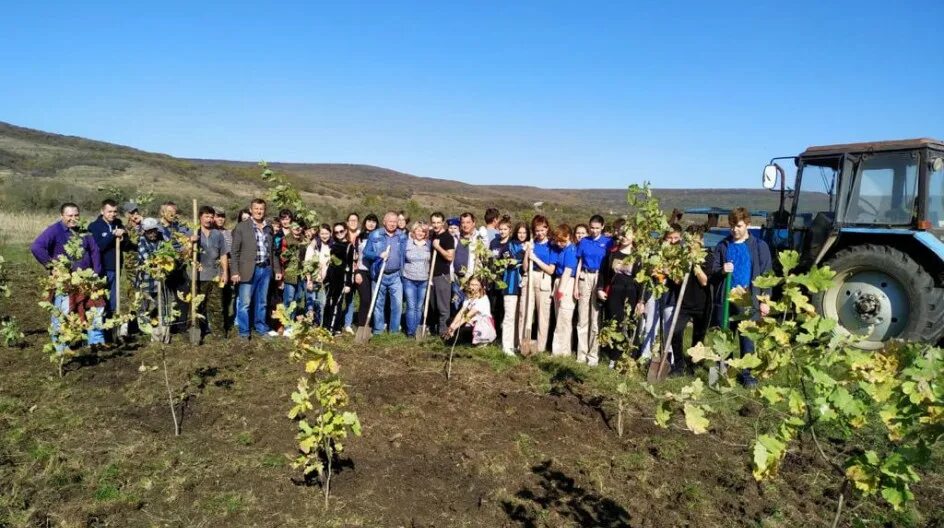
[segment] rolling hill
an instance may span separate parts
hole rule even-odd
[[[10,210],[52,211],[64,200],[75,201],[85,208],[94,210],[105,193],[132,197],[138,190],[153,192],[159,201],[170,199],[186,201],[196,196],[200,201],[232,209],[244,207],[249,198],[264,193],[256,163],[222,160],[184,159],[104,142],[34,130],[0,122],[0,205]],[[589,213],[618,214],[625,209],[625,189],[546,189],[528,186],[500,185],[475,185],[444,179],[421,177],[385,168],[366,165],[315,163],[269,163],[272,167],[285,174],[302,192],[304,198],[320,211],[325,219],[339,218],[349,210],[379,213],[388,208],[405,209],[415,216],[437,209],[452,215],[467,209],[479,213],[490,205],[519,218],[533,211],[535,202],[545,202],[542,211],[556,221],[585,219]],[[774,209],[777,195],[760,189],[657,189],[656,194],[666,209],[705,206],[731,207],[742,204],[755,209]]]

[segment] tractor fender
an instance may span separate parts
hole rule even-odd
[[[838,251],[849,246],[868,243],[887,245],[898,248],[911,256],[933,277],[938,287],[944,287],[944,242],[936,237],[933,233],[899,228],[880,228],[842,227],[837,231],[830,234],[822,249],[816,257],[814,264],[818,265]]]

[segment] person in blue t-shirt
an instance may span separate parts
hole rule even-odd
[[[578,321],[577,326],[577,361],[592,365],[597,365],[599,349],[598,338],[601,301],[596,295],[598,279],[601,267],[613,244],[612,239],[603,235],[604,219],[599,215],[595,215],[590,218],[588,225],[589,234],[577,244],[575,252],[578,262],[576,271],[577,283],[573,294],[577,300]]]
[[[505,288],[496,292],[501,297],[497,305],[502,307],[501,338],[502,350],[507,355],[514,356],[519,337],[517,329],[521,326],[516,322],[519,318],[518,301],[521,288],[521,268],[524,255],[524,245],[530,238],[530,232],[526,223],[520,223],[513,228],[509,217],[504,216],[498,224],[498,236],[492,242],[491,248],[493,257],[497,259],[507,259],[511,261],[503,271],[502,280],[505,284]]]
[[[555,231],[554,236],[558,259],[555,267],[554,298],[555,313],[557,318],[552,341],[552,355],[558,356],[569,356],[573,355],[572,334],[574,320],[575,298],[574,294],[577,265],[577,247],[572,241],[572,233],[570,227],[566,224],[560,224]]]
[[[552,278],[556,265],[557,255],[548,238],[549,228],[549,221],[542,215],[537,215],[532,219],[531,226],[533,239],[526,244],[526,252],[525,261],[530,264],[525,266],[528,271],[527,279],[523,280],[522,287],[527,289],[528,305],[524,306],[525,318],[523,329],[524,339],[530,339],[533,325],[533,317],[536,310],[538,323],[537,338],[537,351],[542,352],[546,350],[549,332],[550,314],[552,299]]]
[[[715,313],[720,318],[725,293],[723,286],[725,274],[731,274],[731,288],[743,287],[750,291],[753,302],[752,318],[758,319],[769,314],[769,305],[758,301],[758,295],[770,295],[770,290],[758,288],[752,284],[754,279],[772,269],[772,261],[769,247],[763,240],[750,235],[750,213],[742,206],[731,211],[728,218],[731,229],[731,235],[716,246],[713,252],[709,275],[716,286]],[[755,386],[757,382],[748,369],[739,374],[739,382],[748,387]],[[736,332],[739,321],[734,317],[741,313],[737,306],[730,304],[729,309],[730,318],[729,327]],[[753,342],[740,335],[740,346],[742,355],[755,352]],[[716,325],[722,322],[716,318]]]

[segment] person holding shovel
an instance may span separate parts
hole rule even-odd
[[[635,275],[640,266],[634,251],[634,233],[631,228],[623,227],[618,234],[617,244],[609,251],[600,268],[600,274],[595,295],[603,304],[606,321],[617,320],[617,326],[621,327],[627,315],[626,306],[630,307],[633,316],[637,318],[637,325],[642,324],[638,319],[644,314],[645,304],[643,287],[635,279]],[[610,360],[618,359],[622,351],[609,349],[604,351]],[[588,355],[588,365],[597,365],[598,357]]]
[[[748,315],[755,320],[765,316],[769,313],[769,306],[759,301],[757,296],[770,294],[770,290],[758,288],[752,284],[754,279],[772,269],[772,261],[769,247],[766,242],[750,234],[750,213],[746,208],[738,207],[731,211],[728,218],[731,229],[731,235],[717,245],[712,253],[709,274],[713,283],[719,285],[724,283],[726,274],[731,276],[731,288],[744,288],[749,291],[753,304],[753,311]],[[735,304],[729,303],[730,317],[729,328],[737,333],[737,326],[742,318],[736,317],[743,314]],[[747,368],[738,375],[738,381],[745,387],[754,387],[758,382]],[[754,343],[747,338],[739,335],[741,355],[754,353]],[[716,313],[720,315],[725,301],[725,288],[717,287],[718,293],[714,300]]]
[[[403,299],[402,271],[404,264],[408,235],[397,229],[398,214],[390,210],[384,215],[382,228],[374,230],[369,236],[364,251],[364,261],[370,267],[372,280],[380,282],[379,286],[375,285],[377,290],[373,313],[373,336],[383,333],[387,325],[385,315],[386,302],[390,302],[390,315],[389,330],[391,334],[399,333]]]
[[[686,327],[689,321],[693,322],[692,346],[702,341],[706,335],[711,311],[709,279],[705,271],[710,268],[710,253],[702,264],[693,267],[688,280],[688,285],[682,297],[678,318],[672,340],[672,348],[675,353],[673,357],[672,374],[677,375],[694,373],[693,366],[685,352],[687,349],[682,345]],[[700,247],[702,243],[703,226],[693,225],[686,230],[692,235],[691,243],[696,244]]]
[[[215,290],[224,286],[229,273],[229,265],[225,240],[221,232],[217,227],[215,210],[208,206],[203,206],[198,210],[199,230],[190,239],[198,244],[198,293],[206,296],[196,309],[201,316],[199,324],[201,332],[201,339],[210,333],[210,327],[208,307]]]
[[[136,247],[128,237],[122,221],[118,216],[118,205],[113,199],[105,199],[101,205],[101,213],[98,218],[89,224],[88,229],[93,238],[98,249],[102,270],[101,276],[106,279],[106,284],[110,293],[105,309],[105,316],[110,317],[114,314],[118,295],[118,278],[120,271],[118,267],[117,252],[135,251]]]
[[[133,282],[135,290],[145,295],[137,314],[139,327],[150,327],[150,321],[157,316],[157,302],[159,282],[149,274],[144,265],[159,248],[164,239],[158,219],[153,218],[144,218],[141,223],[142,233],[137,244],[137,261],[136,272]]]
[[[433,310],[438,314],[435,327],[435,333],[440,334],[445,333],[449,320],[451,308],[451,268],[455,253],[455,238],[448,232],[444,213],[435,212],[430,215],[430,235],[432,251],[436,252],[437,256],[432,272],[433,278],[431,286],[430,298]]]
[[[528,289],[528,294],[532,300],[531,307],[525,307],[524,339],[530,339],[535,313],[538,327],[536,347],[531,353],[543,352],[547,349],[551,313],[553,276],[557,262],[557,254],[548,237],[549,225],[547,218],[542,215],[535,215],[531,223],[532,240],[526,244],[526,255],[525,260],[529,263],[528,276],[521,286]]]

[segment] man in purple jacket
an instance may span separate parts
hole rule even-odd
[[[48,269],[52,262],[65,253],[65,246],[72,236],[82,236],[82,256],[70,264],[73,271],[90,268],[100,275],[102,271],[98,248],[91,237],[82,235],[78,232],[79,216],[79,207],[73,203],[64,203],[60,209],[61,219],[48,227],[35,239],[30,249],[37,261]],[[93,308],[93,327],[88,330],[88,341],[90,346],[104,345],[104,334],[100,327],[101,323],[102,308]],[[69,313],[70,307],[68,293],[56,292],[53,303],[62,315]],[[51,323],[51,335],[58,351],[64,350],[65,345],[55,340],[59,324],[58,318],[54,313]]]

